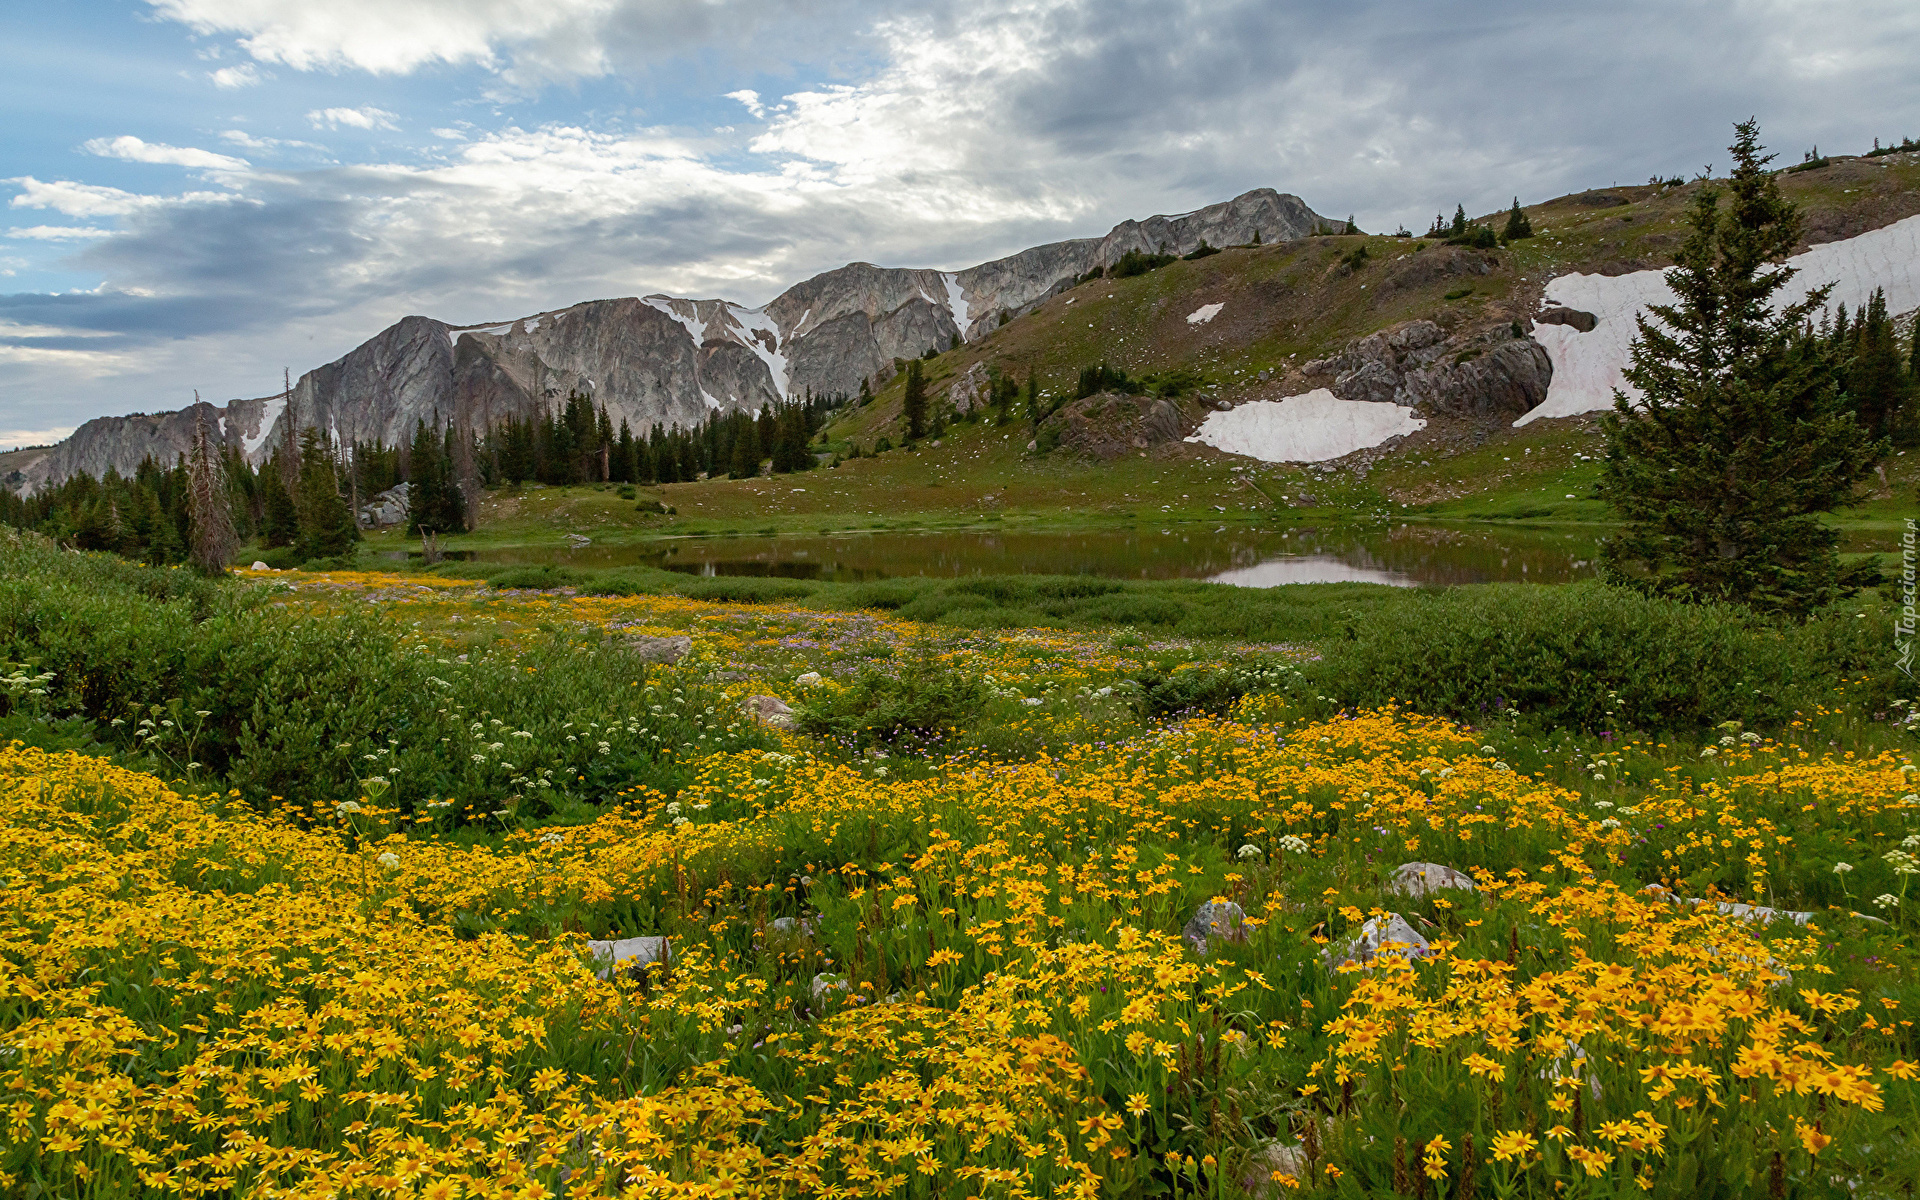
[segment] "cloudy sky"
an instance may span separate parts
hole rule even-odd
[[[460,323],[500,320],[589,298],[656,292],[764,303],[790,283],[850,260],[950,268],[1269,185],[1370,229],[1417,228],[1461,202],[1474,214],[1590,186],[1724,166],[1731,121],[1757,114],[1768,143],[1795,159],[1810,145],[1841,153],[1920,131],[1920,6],[1909,0],[1622,0],[1599,4],[1345,0],[449,0],[22,0],[0,14],[0,448],[54,439],[88,417],[264,394],[412,312]]]

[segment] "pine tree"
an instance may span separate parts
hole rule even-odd
[[[1884,292],[1877,288],[1852,328],[1852,347],[1844,367],[1844,386],[1860,424],[1873,438],[1890,437],[1900,425],[1908,388],[1898,350],[1894,326],[1887,312]]]
[[[1804,329],[1828,295],[1823,287],[1775,313],[1769,300],[1795,273],[1782,264],[1801,234],[1798,211],[1780,194],[1757,140],[1757,122],[1739,123],[1726,210],[1717,189],[1703,186],[1689,210],[1691,231],[1666,278],[1679,303],[1652,307],[1639,321],[1627,378],[1643,395],[1637,406],[1616,391],[1615,410],[1602,421],[1609,447],[1600,489],[1627,526],[1603,548],[1610,573],[1617,580],[1662,593],[1802,616],[1870,581],[1870,572],[1842,568],[1837,552],[1838,538],[1816,515],[1854,501],[1860,484],[1887,448],[1856,425],[1828,347]]]
[[[205,408],[201,407],[196,393],[196,426],[187,465],[190,561],[202,573],[210,575],[224,574],[238,546],[238,539],[233,526],[226,475],[220,455],[214,446]]]
[[[262,545],[267,548],[292,545],[298,536],[298,519],[294,499],[282,470],[281,457],[277,454],[262,468],[261,477],[263,514],[261,528]]]
[[[1357,225],[1353,214],[1350,214],[1346,221],[1343,231],[1343,235],[1356,235],[1361,232]]]
[[[928,402],[924,372],[918,359],[908,363],[902,403],[902,411],[906,426],[906,439],[909,444],[925,436],[927,428]]]
[[[1463,205],[1457,205],[1456,210],[1449,233],[1449,237],[1461,238],[1466,235],[1468,228],[1468,222]]]
[[[1508,242],[1534,237],[1530,220],[1518,204],[1517,196],[1515,195],[1502,236]]]
[[[333,453],[316,428],[310,426],[300,434],[300,471],[295,503],[298,522],[297,552],[303,560],[339,557],[350,552],[359,535],[353,516],[340,492]]]
[[[763,455],[759,443],[757,422],[749,418],[740,420],[734,433],[732,447],[730,477],[738,479],[758,476]]]

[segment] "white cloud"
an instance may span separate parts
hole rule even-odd
[[[122,136],[114,139],[96,138],[84,143],[83,148],[89,154],[135,162],[171,165],[230,172],[248,170],[250,164],[245,160],[195,148],[186,148],[146,142],[135,136]]]
[[[394,130],[398,128],[393,122],[397,119],[396,114],[370,106],[358,108],[336,107],[310,111],[306,119],[316,128],[337,129],[347,127],[369,130],[377,129]]]
[[[244,63],[210,72],[208,77],[216,87],[229,90],[257,85],[267,78],[256,66],[250,63]]]
[[[22,448],[30,446],[45,446],[58,442],[73,432],[73,426],[56,426],[51,428],[30,430],[14,429],[0,429],[0,448]]]
[[[29,227],[15,227],[7,230],[5,237],[16,239],[53,241],[110,237],[114,231],[90,227],[55,226],[41,225]]]
[[[727,93],[725,98],[736,100],[741,103],[755,119],[764,116],[766,109],[756,91],[749,89],[744,89],[733,92]]]
[[[9,202],[13,208],[51,209],[68,216],[85,218],[131,214],[140,210],[175,204],[198,204],[235,201],[240,198],[230,193],[192,192],[173,197],[131,193],[117,188],[66,181],[46,182],[27,176],[4,181],[19,185],[22,191]]]

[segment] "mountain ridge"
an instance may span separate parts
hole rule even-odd
[[[1260,188],[1190,212],[1122,221],[1103,236],[1044,243],[958,271],[885,267],[855,261],[797,282],[757,309],[719,298],[699,300],[662,294],[597,299],[491,324],[452,325],[423,315],[405,316],[338,359],[303,372],[287,397],[279,394],[150,414],[94,418],[43,452],[16,460],[7,482],[26,494],[78,474],[130,473],[148,455],[166,461],[185,451],[203,412],[221,440],[258,464],[285,435],[285,421],[318,427],[338,442],[405,443],[418,421],[479,429],[582,390],[607,407],[611,419],[638,429],[696,424],[710,412],[750,409],[803,394],[850,393],[898,359],[972,340],[1041,304],[1092,270],[1109,268],[1129,252],[1187,254],[1201,246],[1294,240],[1337,226],[1291,194]]]

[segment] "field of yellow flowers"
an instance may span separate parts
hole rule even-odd
[[[1394,709],[1326,712],[1255,694],[1224,715],[1142,722],[1100,694],[1145,647],[1035,630],[941,640],[941,661],[982,676],[1035,729],[1018,756],[968,746],[936,760],[855,753],[789,732],[688,757],[689,783],[671,795],[634,785],[580,823],[514,824],[487,838],[448,836],[400,777],[317,814],[293,795],[275,810],[76,752],[0,749],[0,1066],[6,1121],[0,1192],[19,1196],[632,1197],[1269,1196],[1911,1196],[1920,1174],[1920,991],[1907,886],[1920,869],[1920,800],[1906,756],[1833,747],[1813,723],[1775,737],[1730,729],[1707,745],[1527,743]],[[752,691],[806,701],[800,673],[928,634],[863,614],[786,613],[660,597],[508,596],[395,576],[295,580],[286,605],[378,605],[428,651],[456,660],[464,639],[569,621],[656,635],[687,631],[736,704]],[[639,937],[654,961],[611,961],[612,942]]]

